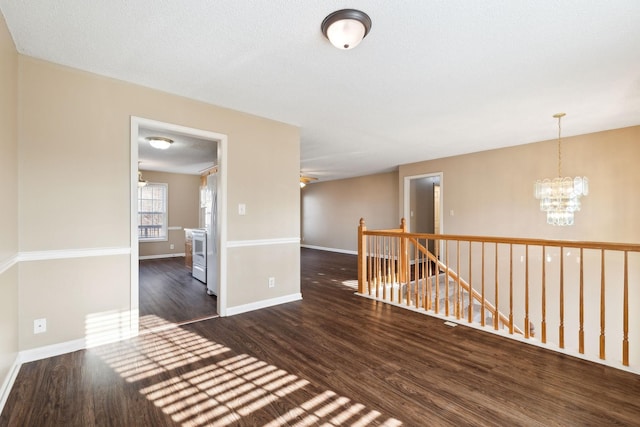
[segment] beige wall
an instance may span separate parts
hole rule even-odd
[[[77,340],[84,339],[88,342],[94,341],[105,342],[109,337],[122,338],[127,336],[129,325],[129,287],[121,285],[129,282],[129,269],[121,267],[129,264],[129,255],[119,255],[22,262],[20,268],[20,319],[20,342],[21,349],[27,349]],[[33,335],[33,319],[47,317],[47,333]]]
[[[533,183],[540,178],[552,178],[557,175],[557,140],[548,141],[404,165],[399,168],[399,215],[402,215],[403,177],[438,172],[443,172],[442,192],[444,233],[498,236],[623,242],[640,242],[640,224],[635,217],[640,210],[640,198],[631,196],[640,183],[640,169],[636,164],[640,156],[640,126],[565,138],[562,147],[562,171],[565,176],[587,175],[590,183],[590,194],[582,200],[582,210],[576,214],[574,227],[554,227],[546,224],[546,215],[539,210],[539,202],[533,197]]]
[[[144,179],[150,182],[168,184],[168,227],[182,227],[178,230],[168,230],[168,240],[160,242],[139,242],[139,256],[147,256],[177,254],[185,253],[185,235],[184,228],[199,228],[199,197],[200,177],[196,175],[177,174],[142,170]],[[175,249],[169,248],[172,243]]]
[[[302,191],[302,212],[303,218],[302,231],[303,245],[350,251],[357,251],[357,229],[360,218],[364,218],[368,228],[390,228],[397,227],[399,223],[397,200],[398,202],[397,172],[348,179],[314,183],[306,186]]]
[[[18,250],[18,139],[17,135],[18,81],[18,56],[2,15],[0,14],[0,369],[0,386],[3,384],[17,355],[18,345],[18,267],[15,263]]]
[[[236,307],[251,303],[255,301],[275,299],[284,295],[294,295],[300,292],[299,280],[300,274],[300,262],[292,261],[299,258],[300,248],[298,243],[294,245],[284,244],[258,246],[243,248],[229,248],[228,254],[229,262],[229,273],[239,281],[247,282],[250,293],[244,295],[237,293],[229,296],[229,307]],[[268,278],[272,276],[275,280],[275,286],[269,289]],[[257,278],[253,270],[263,271],[262,276]],[[291,260],[290,262],[282,262],[282,260]]]
[[[130,117],[135,116],[227,135],[227,227],[229,240],[299,238],[299,130],[295,127],[19,55],[20,77],[19,91],[20,103],[19,153],[20,157],[20,251],[28,254],[34,251],[46,259],[48,251],[91,249],[99,252],[104,248],[130,248]],[[25,349],[82,338],[82,320],[106,312],[118,313],[129,306],[130,282],[127,273],[130,268],[129,257],[120,255],[103,255],[94,260],[74,258],[74,262],[50,259],[29,262],[20,283],[20,348]],[[255,286],[264,282],[271,272],[260,267],[244,273],[240,281],[237,270],[230,270],[227,277],[228,301],[256,302]],[[292,253],[290,257],[271,259],[287,276],[281,279],[299,290],[299,274],[285,269],[284,264],[299,264],[299,253]],[[49,331],[45,334],[33,335],[27,326],[37,317],[47,317]],[[275,287],[274,297],[287,295],[291,287]],[[237,213],[237,203],[247,204],[247,215],[240,217]],[[234,250],[234,256],[241,256],[253,248],[241,247]],[[41,303],[43,292],[50,298],[45,305]],[[56,289],[55,295],[45,289]]]
[[[237,124],[236,135],[229,137],[229,151],[228,168],[230,172],[228,180],[233,190],[228,192],[227,208],[229,225],[228,240],[233,241],[263,239],[300,238],[300,205],[299,171],[300,153],[298,129],[265,120],[265,124],[270,123],[274,129],[249,122]],[[238,215],[238,204],[246,204],[246,215]],[[239,144],[239,138],[247,142],[243,145]],[[300,247],[297,241],[294,246]]]
[[[640,243],[640,222],[636,219],[640,208],[640,198],[634,196],[640,182],[640,169],[636,164],[640,156],[640,126],[563,138],[562,171],[565,176],[586,175],[590,182],[590,194],[582,199],[582,210],[576,214],[574,227],[554,227],[546,224],[546,218],[533,194],[533,184],[536,179],[556,176],[557,172],[557,141],[549,141],[400,166],[398,187],[401,201],[404,177],[439,172],[443,172],[442,198],[444,205],[444,234],[480,235],[626,243]],[[621,361],[622,323],[622,271],[618,254],[608,253],[607,257],[606,320],[607,360]],[[585,351],[588,356],[597,359],[600,328],[600,284],[599,255],[586,251],[583,259],[587,272],[584,279],[585,319]],[[563,252],[565,304],[564,308],[565,344],[568,350],[577,352],[579,320],[578,299],[579,269],[579,252],[567,249]],[[559,280],[558,252],[550,251],[551,257],[546,264],[547,284],[546,319],[549,342],[558,342],[559,308]],[[541,291],[540,254],[532,250],[530,274],[530,319],[540,331],[541,319]],[[524,268],[521,262],[514,262],[514,318],[517,325],[523,328],[524,310]],[[638,257],[632,257],[635,261],[630,268],[629,301],[638,301],[640,290],[638,286]],[[629,310],[629,342],[640,342],[640,313],[636,310]],[[509,314],[509,286],[501,286],[499,310]],[[631,366],[640,367],[640,353],[631,348]],[[503,266],[510,264],[508,251],[502,251],[499,264]],[[461,276],[468,277],[465,267],[468,262],[463,254]],[[523,248],[516,248],[515,261],[524,256]],[[488,284],[489,300],[493,300],[494,289]],[[509,283],[510,275],[502,278],[502,283]],[[474,260],[481,259],[480,254],[475,253]],[[481,277],[477,269],[473,277]]]

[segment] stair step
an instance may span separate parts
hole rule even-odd
[[[455,301],[457,282],[451,279],[446,280],[446,274],[442,273],[438,277],[437,283],[439,314],[445,314],[446,310],[446,301],[448,295],[449,305],[449,313],[453,315],[455,308]],[[466,317],[468,312],[469,294],[464,288],[460,287],[462,307],[461,317]],[[480,303],[473,301],[473,321],[481,324],[481,313],[482,307]],[[436,297],[436,289],[434,276],[431,276],[431,295],[432,307],[435,311]],[[409,304],[415,304],[415,282],[409,283]],[[489,324],[493,324],[493,315],[485,308],[485,323]],[[423,290],[426,280],[420,279],[418,287],[418,293],[423,296]],[[403,298],[406,296],[407,285],[402,285],[401,290],[401,294]]]

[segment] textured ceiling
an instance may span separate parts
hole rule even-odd
[[[0,6],[20,53],[299,126],[301,130],[301,171],[324,180],[389,171],[399,164],[555,138],[558,129],[552,114],[564,110],[563,135],[568,136],[640,124],[640,0],[437,1],[421,0],[313,1],[291,0],[250,1],[246,0],[112,0],[108,1],[64,0],[0,0]],[[345,52],[335,48],[321,35],[320,24],[327,14],[345,7],[362,9],[374,22],[369,36],[356,48]]]
[[[140,170],[147,170],[186,174],[199,174],[211,168],[216,164],[217,152],[217,145],[215,141],[196,138],[173,132],[161,131],[140,127],[138,133],[138,157]],[[156,149],[152,147],[146,137],[159,136],[170,138],[173,142],[169,148],[165,150]]]

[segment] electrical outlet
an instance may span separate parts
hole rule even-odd
[[[46,332],[47,325],[46,324],[46,318],[41,318],[43,319],[38,319],[34,320],[34,334],[37,334]]]
[[[170,244],[170,248],[172,251],[175,247],[174,244]]]
[[[268,287],[270,288],[274,288],[275,286],[275,277],[269,277],[268,282]]]

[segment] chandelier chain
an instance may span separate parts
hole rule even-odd
[[[558,177],[562,177],[561,170],[562,161],[561,144],[561,116],[559,116],[558,119]]]

